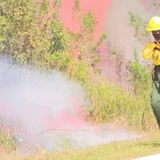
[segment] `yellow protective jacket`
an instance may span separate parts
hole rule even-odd
[[[147,59],[153,58],[152,59],[155,65],[160,65],[160,42],[152,42],[150,43],[149,43],[144,47],[143,52],[144,53],[142,53],[144,58]]]

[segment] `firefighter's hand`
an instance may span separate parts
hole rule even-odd
[[[150,59],[152,57],[154,50],[156,46],[157,45],[153,42],[149,43],[148,43],[143,50],[143,54],[142,52],[144,58],[146,59]]]

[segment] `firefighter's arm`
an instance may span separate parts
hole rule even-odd
[[[153,57],[155,66],[156,65],[160,65],[160,51],[156,49],[154,52]]]
[[[153,55],[154,49],[156,46],[156,44],[154,43],[148,43],[145,47],[142,52],[144,58],[146,59],[150,59]]]

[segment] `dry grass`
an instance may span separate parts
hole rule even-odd
[[[160,137],[159,133],[152,133],[140,139],[129,141],[117,142],[113,142],[113,143],[96,146],[86,148],[82,149],[69,149],[59,152],[54,152],[50,153],[43,150],[41,150],[33,155],[24,157],[20,156],[13,152],[11,153],[6,154],[6,153],[1,154],[0,159],[3,160],[106,160],[128,160],[141,156],[142,156],[160,152]]]

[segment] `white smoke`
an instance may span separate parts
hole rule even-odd
[[[71,115],[77,113],[78,107],[82,107],[86,106],[85,93],[81,86],[74,82],[69,80],[65,75],[59,72],[54,71],[51,73],[47,73],[35,71],[31,69],[18,66],[19,65],[14,65],[6,61],[1,57],[0,64],[0,115],[2,122],[14,127],[15,129],[15,134],[20,134],[25,131],[32,136],[42,131],[49,129],[49,125],[53,127],[55,121],[60,121],[57,116],[62,112]],[[59,127],[67,128],[72,127],[72,124],[65,124],[62,118],[62,121]],[[77,104],[73,102],[78,100]],[[77,119],[82,117],[76,117]]]
[[[129,12],[131,12],[139,16],[143,21],[148,22],[150,18],[154,15],[155,12],[151,11],[147,11],[145,5],[144,6],[141,2],[140,4],[140,0],[134,0],[130,1],[126,0],[116,1],[118,0],[112,0],[112,3],[110,9],[109,9],[106,21],[106,26],[105,30],[107,33],[107,38],[113,45],[114,46],[123,50],[126,58],[129,59],[133,58],[134,48],[138,49],[139,54],[140,52],[140,58],[141,56],[142,48],[143,48],[145,44],[140,42],[135,39],[135,35],[134,34],[135,32],[134,27],[132,27],[129,23]],[[154,6],[151,7],[151,1],[145,1],[144,4],[148,5],[146,6],[150,5],[150,8],[154,8],[152,7]]]
[[[122,140],[126,139],[135,138],[136,135],[131,133],[126,130],[118,128],[116,130],[112,130],[107,127],[102,134],[101,127],[98,127],[98,132],[96,131],[97,127],[93,126],[86,121],[84,116],[81,113],[81,108],[84,113],[85,107],[89,104],[86,97],[84,89],[78,84],[72,81],[65,75],[59,72],[54,71],[50,73],[46,73],[34,70],[28,67],[21,67],[12,63],[8,61],[4,60],[4,58],[0,57],[0,123],[2,128],[9,127],[13,129],[14,138],[17,145],[17,149],[26,153],[26,147],[29,151],[33,151],[38,147],[45,148],[49,150],[62,149],[67,146],[77,146],[81,147],[85,146],[102,144],[103,143],[107,143],[114,140]]]

